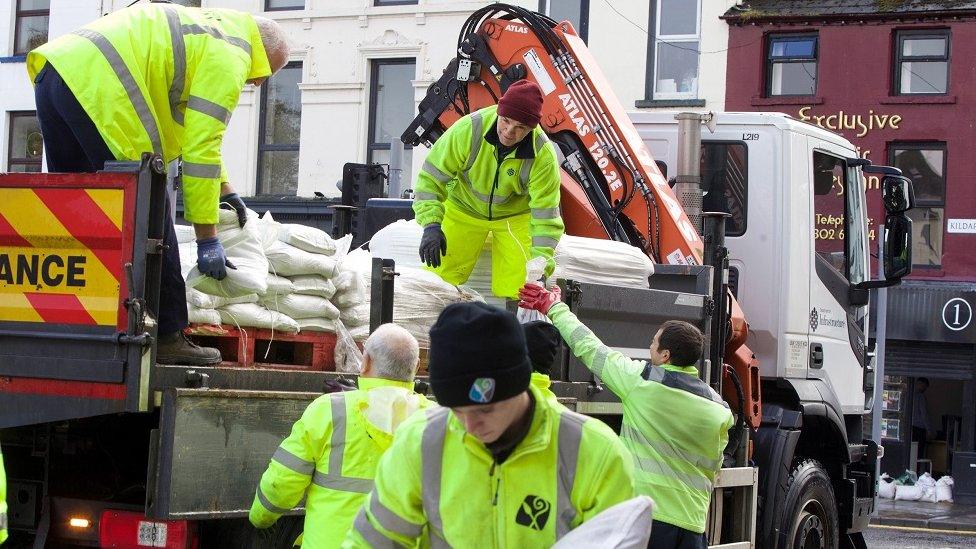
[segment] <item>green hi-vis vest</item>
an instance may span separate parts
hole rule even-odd
[[[530,213],[531,257],[543,257],[552,262],[556,246],[564,231],[564,225],[560,213],[560,173],[554,146],[539,125],[499,163],[497,156],[497,148],[485,139],[486,132],[495,131],[497,106],[491,106],[462,117],[444,132],[432,147],[416,180],[414,209],[417,222],[422,226],[441,222],[444,216],[444,201],[449,200],[463,212],[476,219],[495,220]]]
[[[139,160],[144,152],[160,153],[167,163],[182,155],[185,218],[192,223],[216,224],[221,182],[228,180],[221,159],[221,145],[225,129],[247,80],[270,75],[270,64],[252,15],[228,9],[203,9],[156,3],[133,6],[109,14],[77,30],[51,41],[28,54],[27,66],[32,82],[47,62],[53,65],[96,126],[111,152],[120,160]]]
[[[340,546],[373,485],[373,480],[380,457],[392,444],[393,434],[376,427],[368,421],[366,413],[371,391],[399,391],[398,400],[405,402],[404,409],[423,409],[433,404],[423,396],[412,392],[414,383],[362,377],[358,379],[359,390],[326,394],[313,401],[293,427],[291,434],[280,444],[260,482],[250,513],[250,521],[259,528],[268,527],[306,498],[306,517],[301,546],[317,549]]]
[[[721,396],[700,380],[695,367],[655,366],[629,358],[605,345],[561,302],[550,308],[549,316],[576,356],[619,397],[623,405],[621,440],[633,456],[635,469],[635,487],[637,494],[650,496],[655,502],[654,521],[667,523],[693,532],[704,533],[714,480],[722,465],[722,456],[734,418]]]
[[[617,436],[601,421],[577,414],[547,399],[537,387],[530,386],[536,404],[529,432],[503,463],[498,463],[480,441],[467,433],[448,408],[436,407],[414,416],[398,430],[391,450],[381,459],[374,487],[343,547],[385,547],[397,544],[409,547],[420,545],[463,548],[549,547],[569,531],[607,508],[633,497],[632,464]]]

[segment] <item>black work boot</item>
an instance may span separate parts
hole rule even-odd
[[[158,339],[156,362],[160,364],[202,366],[214,365],[221,362],[222,358],[219,349],[199,346],[191,341],[181,330],[170,334],[160,335]]]

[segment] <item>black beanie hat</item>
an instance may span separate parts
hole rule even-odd
[[[550,322],[539,320],[523,324],[529,356],[534,371],[545,375],[549,375],[559,347],[561,337],[557,329]]]
[[[428,358],[429,382],[435,397],[440,405],[447,407],[488,404],[511,398],[528,389],[532,370],[529,360],[523,331],[514,314],[480,302],[453,303],[444,309],[430,331],[430,346]]]

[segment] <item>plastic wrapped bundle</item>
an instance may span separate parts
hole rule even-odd
[[[569,279],[585,282],[642,288],[649,288],[648,277],[654,273],[654,265],[650,258],[638,248],[621,242],[564,235],[557,246],[555,258],[557,266],[553,276],[558,279]]]

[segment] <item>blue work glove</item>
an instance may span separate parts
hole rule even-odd
[[[235,210],[238,218],[239,226],[243,228],[247,220],[247,208],[244,202],[238,194],[235,192],[233,193],[229,193],[220,197],[220,207],[226,209],[231,209]]]
[[[197,256],[198,254],[197,266],[202,273],[217,280],[223,280],[227,275],[226,268],[237,269],[226,257],[224,248],[216,237],[209,238],[197,241]]]
[[[429,267],[439,267],[441,264],[441,258],[447,251],[447,244],[446,237],[439,225],[435,223],[425,226],[420,245],[419,252],[421,260]]]

